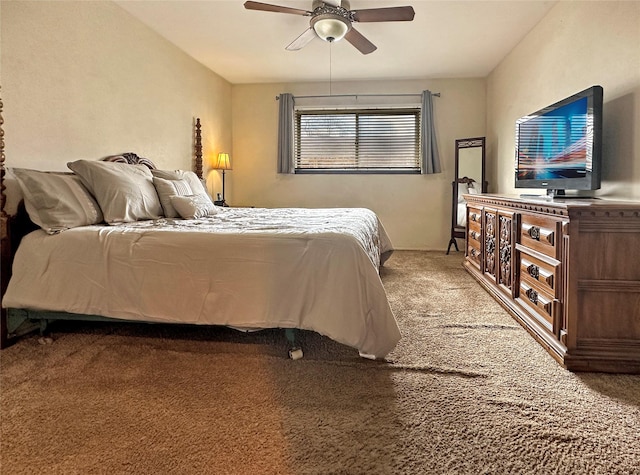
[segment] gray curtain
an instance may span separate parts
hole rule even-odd
[[[421,174],[432,174],[441,172],[440,160],[439,155],[435,131],[433,111],[433,94],[428,90],[424,90],[422,94],[421,127],[421,140],[422,144],[421,155]]]
[[[288,93],[282,93],[278,97],[279,107],[278,138],[278,152],[277,173],[294,173],[294,162],[293,158],[294,138],[294,98],[292,94]]]

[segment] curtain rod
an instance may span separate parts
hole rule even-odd
[[[296,99],[321,98],[344,97],[402,97],[406,97],[421,96],[421,93],[410,94],[408,93],[399,93],[397,94],[348,94],[326,95],[318,95],[296,96],[292,96]],[[432,96],[440,97],[442,95],[438,92],[439,93],[432,93]],[[276,100],[279,100],[279,96],[276,96]]]

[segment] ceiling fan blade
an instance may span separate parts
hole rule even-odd
[[[355,21],[362,22],[373,22],[396,21],[413,21],[415,14],[413,7],[409,6],[405,6],[403,7],[396,7],[380,8],[357,10],[353,11]]]
[[[360,33],[352,27],[345,36],[344,38],[356,48],[363,54],[367,54],[371,53],[378,48]]]
[[[247,1],[243,4],[245,8],[251,10],[256,10],[273,12],[295,14],[305,16],[310,16],[312,12],[304,10],[288,7],[283,6],[275,5],[252,1]]]
[[[301,49],[305,46],[317,36],[314,30],[310,27],[299,36],[291,43],[285,49],[291,51],[296,51]]]

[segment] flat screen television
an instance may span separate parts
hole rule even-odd
[[[517,120],[516,125],[515,188],[537,188],[546,189],[548,196],[564,195],[564,190],[595,190],[600,188],[601,176],[603,92],[602,86],[594,86]]]

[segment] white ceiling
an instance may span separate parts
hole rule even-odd
[[[288,51],[284,48],[309,26],[309,18],[291,14],[246,10],[243,6],[244,0],[116,0],[120,6],[191,56],[233,84],[245,83],[323,81],[329,79],[329,70],[333,80],[402,79],[485,77],[544,16],[557,1],[506,1],[463,0],[457,1],[408,0],[351,0],[351,10],[410,5],[415,9],[415,19],[410,22],[354,23],[354,27],[379,48],[369,55],[363,55],[345,40],[330,44],[317,38],[300,51]],[[263,2],[311,11],[312,0],[259,0]]]

